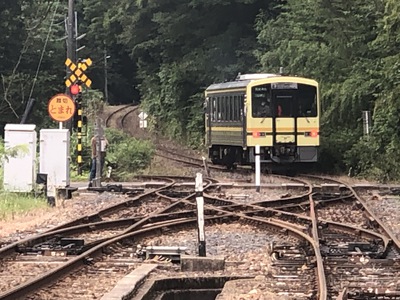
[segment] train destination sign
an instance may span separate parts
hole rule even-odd
[[[74,116],[76,107],[74,102],[71,97],[65,94],[57,94],[50,99],[48,103],[48,112],[51,118],[56,121],[60,122],[64,122],[69,120]]]
[[[272,89],[298,89],[298,84],[295,82],[279,82],[277,83],[272,83],[271,86]]]

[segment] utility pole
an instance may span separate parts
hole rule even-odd
[[[74,12],[74,0],[68,0],[68,14],[66,27],[67,33],[67,58],[68,58],[74,63],[76,63],[76,55],[75,48],[76,46],[74,29],[74,21],[75,17]],[[71,133],[72,131],[72,126],[74,121],[70,120],[66,122],[66,128],[70,130]],[[66,78],[69,78],[72,73],[72,71],[67,66],[66,73]],[[67,95],[72,97],[71,93],[69,88],[67,87],[65,92]],[[60,128],[62,128],[62,124],[60,121]]]
[[[111,57],[107,55],[107,51],[105,47],[104,52],[104,86],[104,91],[105,103],[108,104],[108,70],[107,59]]]
[[[72,62],[76,63],[75,50],[76,44],[74,41],[75,36],[74,33],[74,28],[75,30],[74,23],[75,16],[74,13],[74,0],[68,0],[68,9],[67,30],[67,58],[71,59]],[[68,69],[67,69],[67,75],[68,77],[71,73],[72,72]]]

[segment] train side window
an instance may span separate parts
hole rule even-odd
[[[220,98],[220,115],[219,120],[222,121],[224,120],[224,98],[222,95]]]
[[[227,121],[231,121],[231,108],[232,110],[231,104],[231,100],[230,102],[231,96],[227,95],[226,97],[227,111]]]
[[[245,95],[241,95],[239,100],[240,116],[240,120],[243,121],[246,116],[247,112],[244,105],[245,101]]]
[[[217,97],[217,119],[216,117],[217,122],[221,121],[222,117],[221,112],[221,101],[222,101],[221,97]]]
[[[234,96],[232,95],[229,96],[230,108],[230,121],[234,121],[235,120],[234,109],[234,104],[235,106],[234,100]]]
[[[221,97],[222,101],[221,102],[221,113],[222,117],[221,119],[222,121],[226,121],[227,114],[226,107],[227,109],[226,104],[226,96]]]
[[[212,103],[211,106],[211,120],[215,122],[216,120],[217,112],[216,99],[217,98],[213,97],[211,103]]]
[[[229,96],[227,96],[223,97],[225,98],[224,104],[225,110],[225,119],[223,120],[228,121],[229,121],[229,110],[230,112],[229,103]]]
[[[240,111],[239,100],[238,96],[234,95],[236,96],[233,96],[234,106],[234,119],[235,121],[239,121],[240,119]]]

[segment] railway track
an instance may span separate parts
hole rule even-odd
[[[206,233],[218,236],[210,243],[208,252],[224,255],[240,267],[244,258],[250,266],[245,273],[252,277],[263,275],[263,287],[272,293],[284,295],[292,299],[399,299],[400,257],[400,244],[395,235],[372,211],[351,186],[328,178],[316,177],[287,178],[282,176],[275,179],[281,186],[279,193],[274,194],[264,186],[261,194],[252,192],[253,187],[247,184],[226,185],[211,179],[206,181],[204,189]],[[106,292],[121,278],[144,262],[135,256],[135,250],[138,244],[151,244],[170,243],[181,245],[191,240],[189,249],[192,254],[196,254],[196,194],[189,178],[181,177],[146,177],[165,182],[164,186],[142,194],[117,205],[58,227],[38,236],[9,245],[0,249],[2,285],[0,285],[0,299],[14,299],[28,295],[34,299],[54,298],[77,299],[77,292],[66,298],[65,292],[72,283],[79,292],[85,288],[84,278],[90,278],[88,285],[93,285],[95,280],[110,283],[91,289],[95,299]],[[35,258],[27,254],[37,246],[61,237],[70,241],[84,241],[85,246],[75,253],[69,253],[65,249],[52,252],[64,255]],[[156,272],[154,276],[173,276],[180,272],[173,264]],[[238,267],[221,271],[221,275],[229,277],[239,276],[244,271]],[[241,243],[239,239],[257,236],[258,247],[254,248],[253,242]],[[261,258],[253,260],[243,249]],[[221,240],[227,243],[221,249]],[[11,280],[3,280],[7,275]],[[194,276],[189,273],[183,276]]]
[[[123,130],[124,128],[124,123],[126,120],[127,116],[134,112],[138,109],[138,106],[134,106],[134,104],[130,104],[121,107],[117,109],[107,116],[106,121],[105,119],[105,124],[107,128],[112,127],[117,128]]]

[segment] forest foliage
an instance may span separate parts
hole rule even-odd
[[[358,0],[170,0],[75,0],[78,19],[78,32],[87,34],[77,45],[86,47],[78,53],[80,58],[90,57],[95,62],[87,73],[93,81],[92,88],[104,92],[105,70],[109,84],[109,100],[111,104],[139,102],[151,117],[151,128],[201,148],[204,133],[203,116],[203,97],[205,88],[211,83],[235,78],[237,73],[260,72],[277,72],[282,66],[291,74],[314,78],[320,82],[322,95],[321,168],[331,172],[348,172],[351,168],[352,174],[368,176],[387,181],[400,178],[400,166],[397,159],[400,154],[399,114],[400,110],[400,52],[400,2],[393,0],[362,1]],[[34,1],[17,0],[0,2],[0,109],[1,123],[19,122],[29,97],[38,100],[30,121],[41,127],[54,125],[47,116],[46,102],[54,94],[64,91],[66,48],[65,19],[67,15],[67,1],[45,0]],[[369,136],[363,135],[362,111],[371,111],[373,122]],[[105,55],[110,56],[106,71],[104,63]]]

